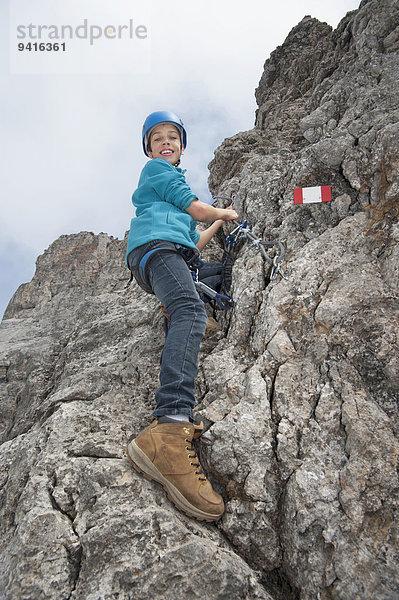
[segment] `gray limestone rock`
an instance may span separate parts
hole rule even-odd
[[[197,384],[198,411],[212,439],[210,479],[226,501],[226,513],[217,525],[197,523],[175,510],[157,484],[147,481],[131,469],[123,451],[127,441],[148,423],[152,410],[164,333],[158,302],[133,283],[127,288],[128,272],[124,265],[125,241],[88,233],[60,237],[38,260],[34,280],[20,287],[9,305],[0,329],[0,507],[0,591],[3,600],[108,600],[208,598],[212,599],[325,600],[393,600],[399,596],[398,517],[399,487],[398,347],[399,203],[399,5],[393,0],[363,0],[358,11],[347,14],[336,30],[307,16],[268,59],[256,93],[258,104],[255,128],[224,141],[211,164],[209,184],[213,195],[233,196],[237,209],[261,238],[281,240],[287,248],[283,277],[270,281],[270,264],[246,244],[239,250],[233,272],[234,311],[217,315],[220,327],[203,340]],[[293,187],[332,185],[333,201],[328,203],[293,205]],[[216,241],[206,255],[214,258],[221,250]]]

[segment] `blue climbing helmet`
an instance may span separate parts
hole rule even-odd
[[[145,155],[148,156],[147,148],[150,134],[152,129],[157,125],[161,123],[172,123],[179,129],[183,149],[185,149],[187,144],[187,134],[182,121],[177,115],[169,111],[156,111],[147,116],[142,129],[142,142]]]

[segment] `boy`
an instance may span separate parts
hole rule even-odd
[[[167,111],[157,111],[148,116],[143,126],[142,139],[144,153],[151,159],[142,170],[138,186],[132,198],[137,214],[132,220],[128,241],[127,259],[129,267],[140,286],[159,298],[170,318],[170,322],[161,359],[160,386],[155,395],[156,409],[153,414],[156,418],[136,439],[129,442],[127,449],[128,458],[136,469],[162,484],[170,500],[187,514],[199,520],[214,521],[220,518],[224,511],[223,499],[212,488],[204,473],[197,455],[203,424],[194,423],[193,408],[195,401],[195,380],[200,343],[205,331],[207,318],[204,306],[196,290],[188,263],[195,259],[225,221],[231,221],[239,217],[232,208],[220,209],[199,201],[186,182],[184,172],[178,166],[187,144],[187,133],[179,116]],[[197,221],[215,222],[201,233],[195,231]]]

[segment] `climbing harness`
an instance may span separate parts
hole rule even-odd
[[[199,252],[187,247],[181,245],[177,243],[173,243],[174,248],[170,246],[165,246],[161,243],[145,253],[141,258],[138,265],[132,273],[130,282],[134,275],[140,287],[149,293],[153,293],[148,282],[148,268],[150,260],[154,254],[160,251],[176,252],[182,255],[188,266],[191,272],[196,289],[199,293],[204,294],[218,306],[221,310],[228,310],[232,308],[234,304],[232,299],[228,295],[219,293],[204,283],[200,281],[198,274],[203,262],[199,257]]]
[[[246,219],[241,223],[233,219],[233,222],[237,227],[225,238],[224,253],[222,263],[227,265],[230,261],[232,265],[233,258],[233,254],[240,241],[249,241],[252,245],[249,247],[259,250],[264,260],[271,264],[272,267],[269,278],[271,282],[276,279],[278,275],[287,280],[287,276],[281,271],[281,265],[285,256],[285,246],[278,240],[274,240],[266,241],[261,238],[255,236],[248,225]],[[271,247],[275,246],[278,248],[278,252],[272,259],[267,253],[265,246]],[[217,196],[215,199],[229,200],[233,204],[233,198],[222,196]]]

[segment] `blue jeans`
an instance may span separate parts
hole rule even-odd
[[[162,250],[154,253],[148,263],[147,270],[147,282],[151,290],[164,306],[170,317],[170,324],[161,358],[160,385],[155,395],[156,406],[153,416],[185,414],[193,421],[193,409],[195,402],[195,378],[197,374],[198,355],[201,341],[204,335],[207,321],[206,311],[195,287],[191,272],[181,254],[175,252],[175,244],[171,242],[162,242],[162,247],[170,247],[170,251]],[[133,250],[128,257],[129,266],[134,274],[142,256],[157,245],[160,240],[155,240]],[[210,276],[215,277],[214,269],[208,272]]]

